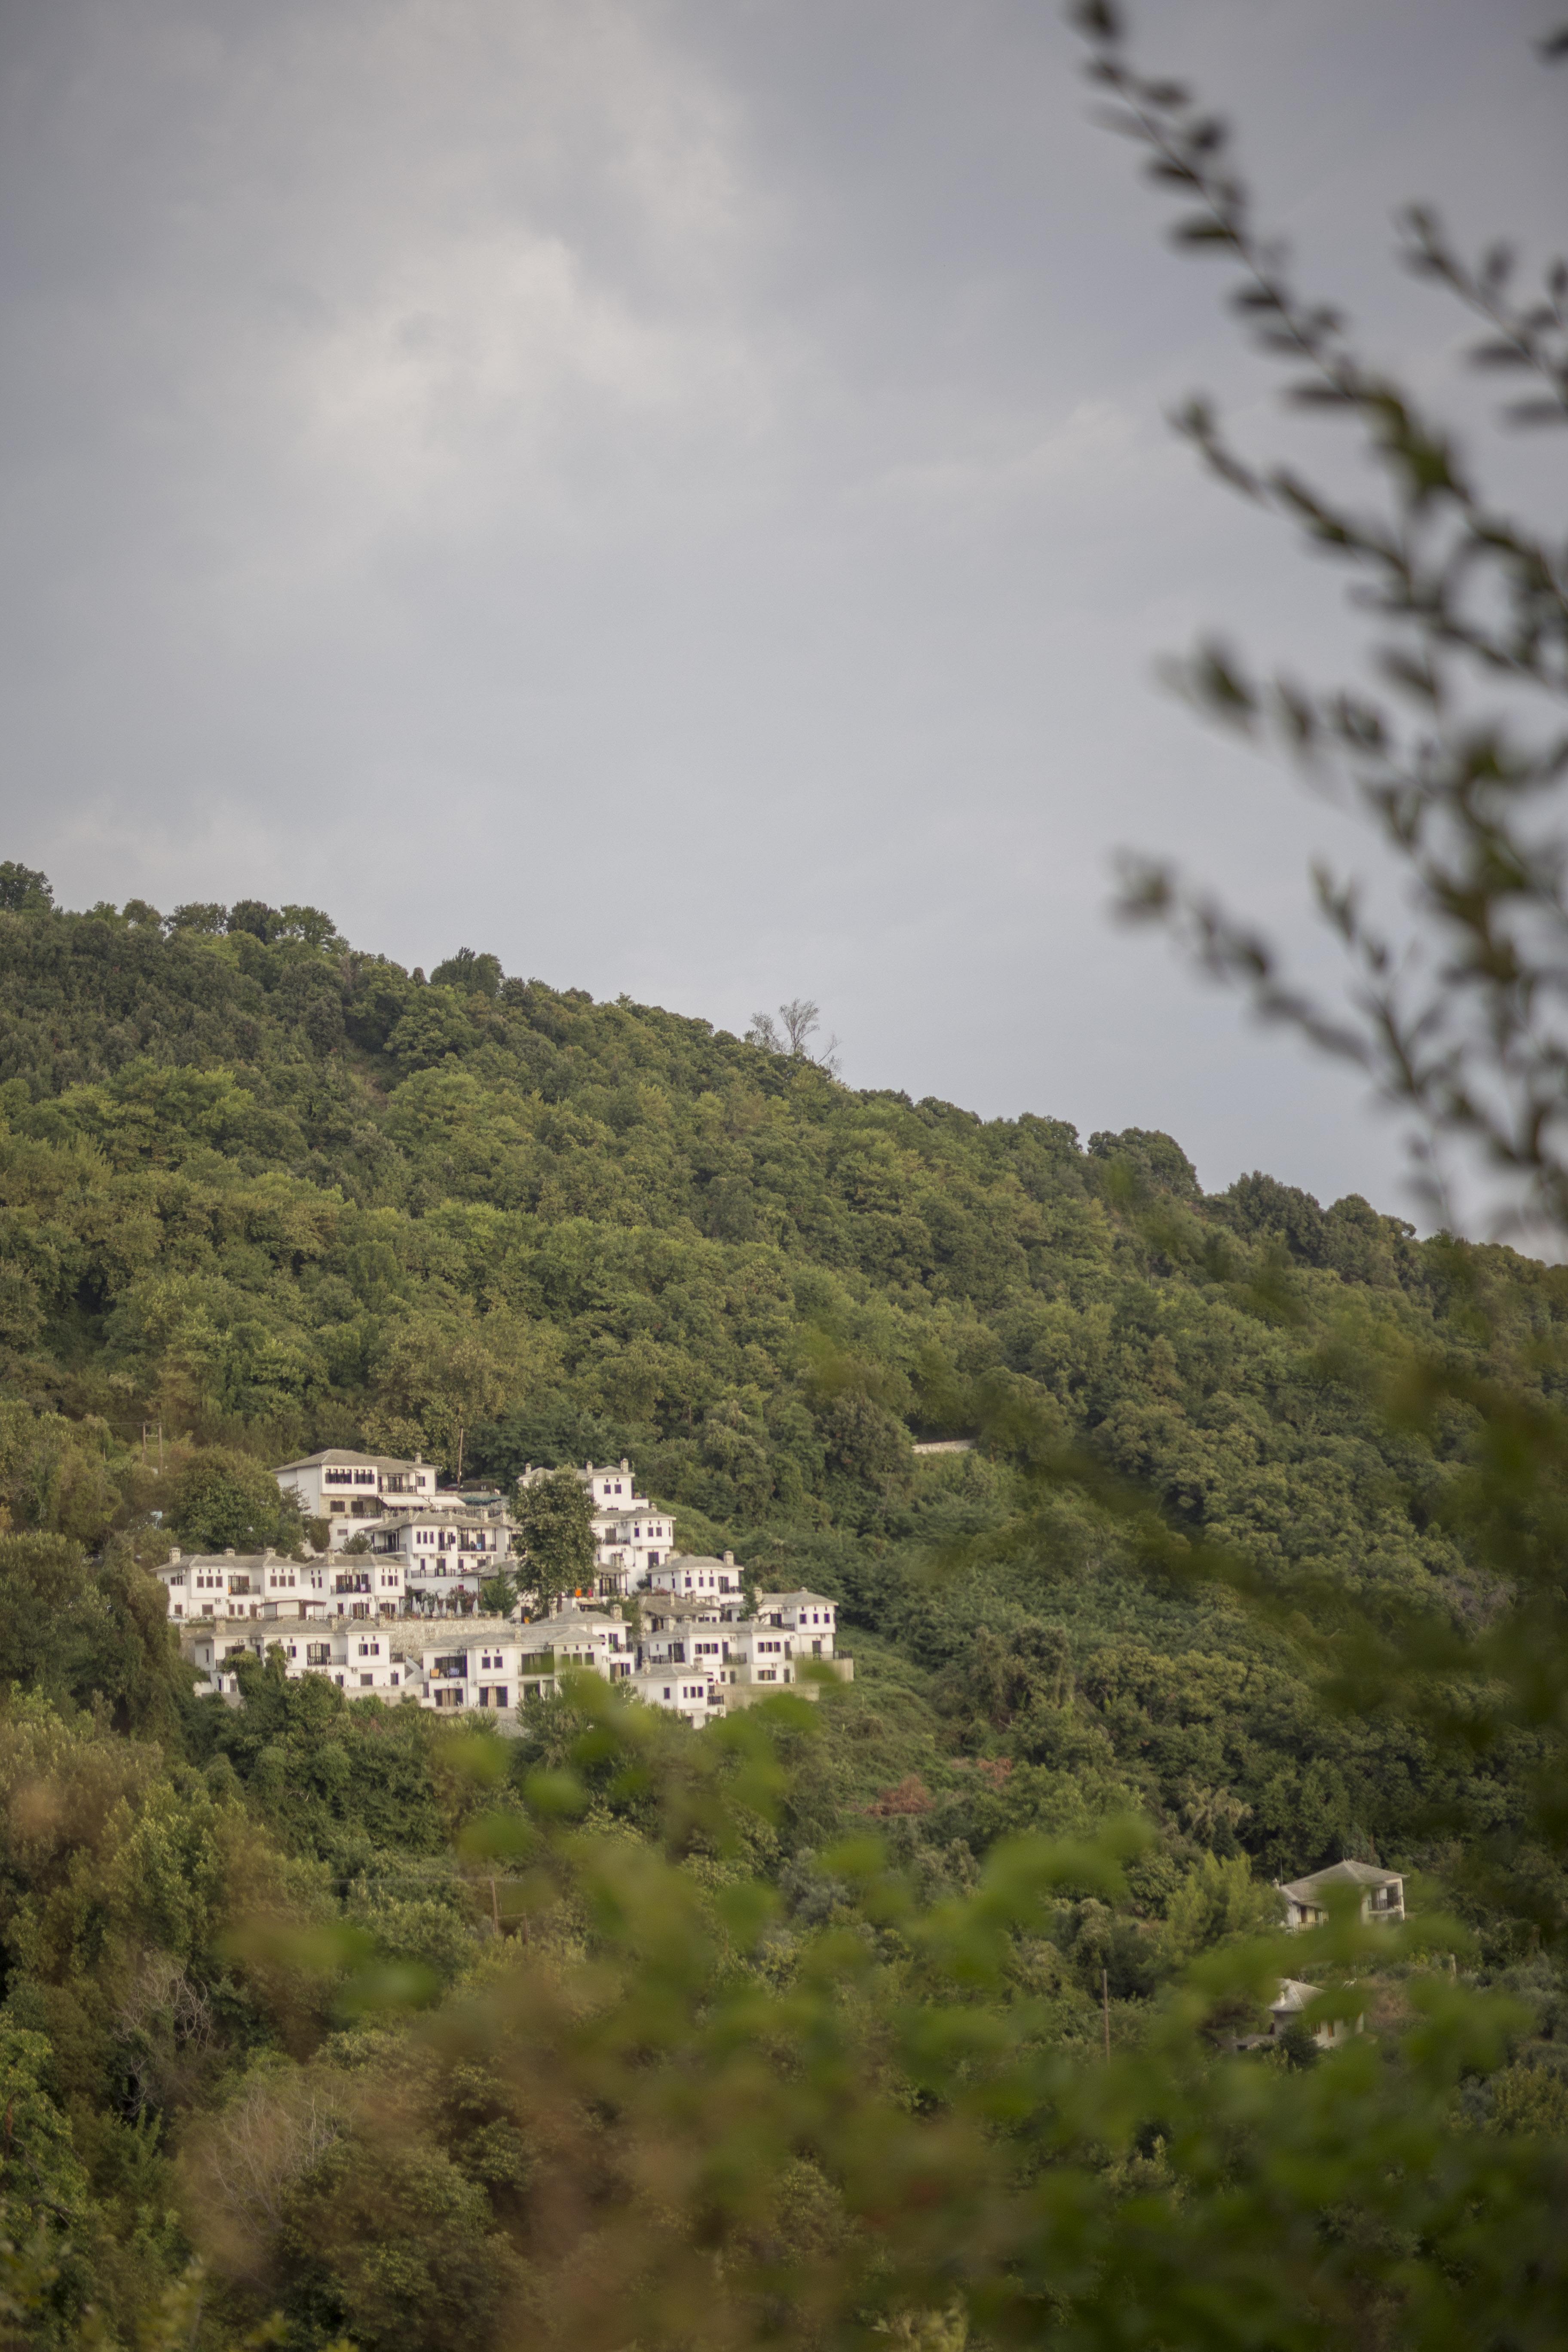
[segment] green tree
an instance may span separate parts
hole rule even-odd
[[[0,861],[0,910],[23,913],[45,913],[53,906],[53,893],[47,877],[41,872],[13,861]]]
[[[542,1613],[562,1594],[594,1591],[595,1561],[592,1497],[581,1479],[570,1469],[539,1475],[518,1490],[510,1509],[523,1559],[518,1572],[531,1598],[534,1611]]]
[[[139,1734],[172,1735],[178,1721],[181,1697],[190,1691],[193,1675],[184,1665],[166,1621],[166,1600],[161,1586],[141,1568],[121,1541],[112,1542],[98,1562],[89,1561],[80,1545],[57,1535],[24,1534],[0,1537],[0,1683],[48,1696],[68,1706],[104,1706],[121,1728]]]
[[[232,1449],[215,1446],[196,1449],[173,1475],[166,1520],[169,1530],[181,1544],[195,1550],[290,1549],[300,1540],[301,1522],[298,1508],[261,1462]]]

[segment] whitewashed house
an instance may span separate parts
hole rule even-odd
[[[1270,2005],[1272,2023],[1269,2039],[1279,2039],[1295,2024],[1302,2021],[1302,2012],[1320,1996],[1321,1989],[1301,1980],[1282,1979],[1276,2000]],[[1359,2016],[1352,2020],[1339,2018],[1313,2019],[1310,2028],[1313,2042],[1321,2052],[1331,2051],[1363,2030],[1364,2017]]]
[[[473,1707],[495,1713],[515,1709],[519,1699],[520,1648],[515,1640],[489,1636],[458,1648],[449,1643],[428,1648],[422,1654],[422,1704],[438,1712],[456,1712]]]
[[[651,1566],[647,1580],[647,1590],[650,1592],[724,1597],[739,1601],[742,1591],[741,1574],[730,1551],[717,1559],[672,1551],[661,1561]]]
[[[693,1666],[649,1666],[634,1675],[626,1687],[647,1704],[679,1714],[696,1727],[722,1717],[728,1704],[725,1687],[718,1679]]]
[[[637,1638],[616,1605],[604,1612],[570,1601],[558,1605],[546,1618],[535,1621],[529,1631],[551,1644],[557,1674],[570,1670],[597,1672],[612,1682],[626,1682],[635,1671],[637,1653]]]
[[[293,1614],[324,1605],[322,1564],[314,1561],[294,1562],[268,1550],[244,1555],[230,1549],[216,1554],[186,1555],[177,1547],[172,1549],[168,1561],[153,1571],[168,1594],[168,1612],[172,1621],[258,1619],[279,1613]]]
[[[329,1448],[276,1468],[273,1474],[283,1492],[293,1496],[305,1516],[329,1519],[329,1549],[340,1549],[370,1523],[432,1507],[437,1496],[437,1469],[416,1455],[412,1462],[360,1454],[348,1449]]]
[[[512,1554],[511,1529],[504,1510],[500,1505],[417,1513],[384,1522],[372,1532],[370,1558],[378,1571],[400,1580],[398,1590],[410,1614],[475,1614],[481,1606],[480,1585],[501,1571]]]
[[[785,1592],[758,1592],[754,1607],[757,1623],[782,1629],[791,1633],[795,1655],[831,1659],[834,1655],[834,1628],[836,1603],[804,1588]]]
[[[1327,1898],[1328,1890],[1345,1886],[1360,1890],[1363,1921],[1385,1921],[1403,1925],[1405,1917],[1404,1885],[1402,1874],[1358,1862],[1342,1861],[1297,1882],[1284,1884],[1279,1889],[1286,1905],[1286,1927],[1295,1931],[1328,1923],[1331,1914]]]

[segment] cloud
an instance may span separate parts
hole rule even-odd
[[[822,1000],[857,1081],[1105,1126],[1169,1125],[1214,1181],[1257,1163],[1331,1192],[1389,1190],[1391,1150],[1333,1080],[1259,1045],[1104,918],[1110,850],[1125,841],[1178,851],[1317,959],[1299,877],[1310,854],[1349,838],[1171,709],[1151,683],[1155,655],[1216,620],[1329,675],[1352,645],[1333,583],[1202,482],[1163,415],[1194,383],[1217,383],[1261,447],[1279,431],[1258,368],[1237,358],[1210,281],[1168,257],[1126,153],[1086,127],[1071,42],[1026,0],[849,0],[835,9],[680,0],[63,0],[11,19],[0,86],[0,680],[9,714],[6,853],[46,866],[67,898],[314,898],[367,943],[427,964],[462,940],[564,982],[647,996],[728,1023],[802,990]],[[1454,327],[1378,257],[1377,226],[1396,196],[1444,184],[1474,230],[1550,222],[1562,183],[1556,93],[1538,88],[1523,5],[1478,13],[1459,0],[1344,0],[1310,11],[1199,0],[1151,18],[1158,56],[1206,79],[1252,125],[1247,148],[1314,280],[1376,310],[1376,347],[1434,373]]]

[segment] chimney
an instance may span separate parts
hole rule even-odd
[[[727,1550],[722,1553],[722,1563],[726,1566],[732,1567],[734,1563],[734,1557],[732,1551]]]
[[[224,1548],[224,1557],[229,1559],[236,1558],[236,1548],[231,1546]]]
[[[182,1558],[181,1548],[177,1546],[172,1546],[170,1553],[170,1564],[178,1563]]]
[[[626,1457],[622,1457],[619,1465],[623,1473],[628,1472],[630,1467],[629,1461]]]

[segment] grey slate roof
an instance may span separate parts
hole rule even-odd
[[[1401,1883],[1400,1874],[1366,1864],[1345,1859],[1300,1881],[1285,1884],[1281,1891],[1299,1901],[1311,1904],[1326,1887],[1346,1885],[1370,1890]]]

